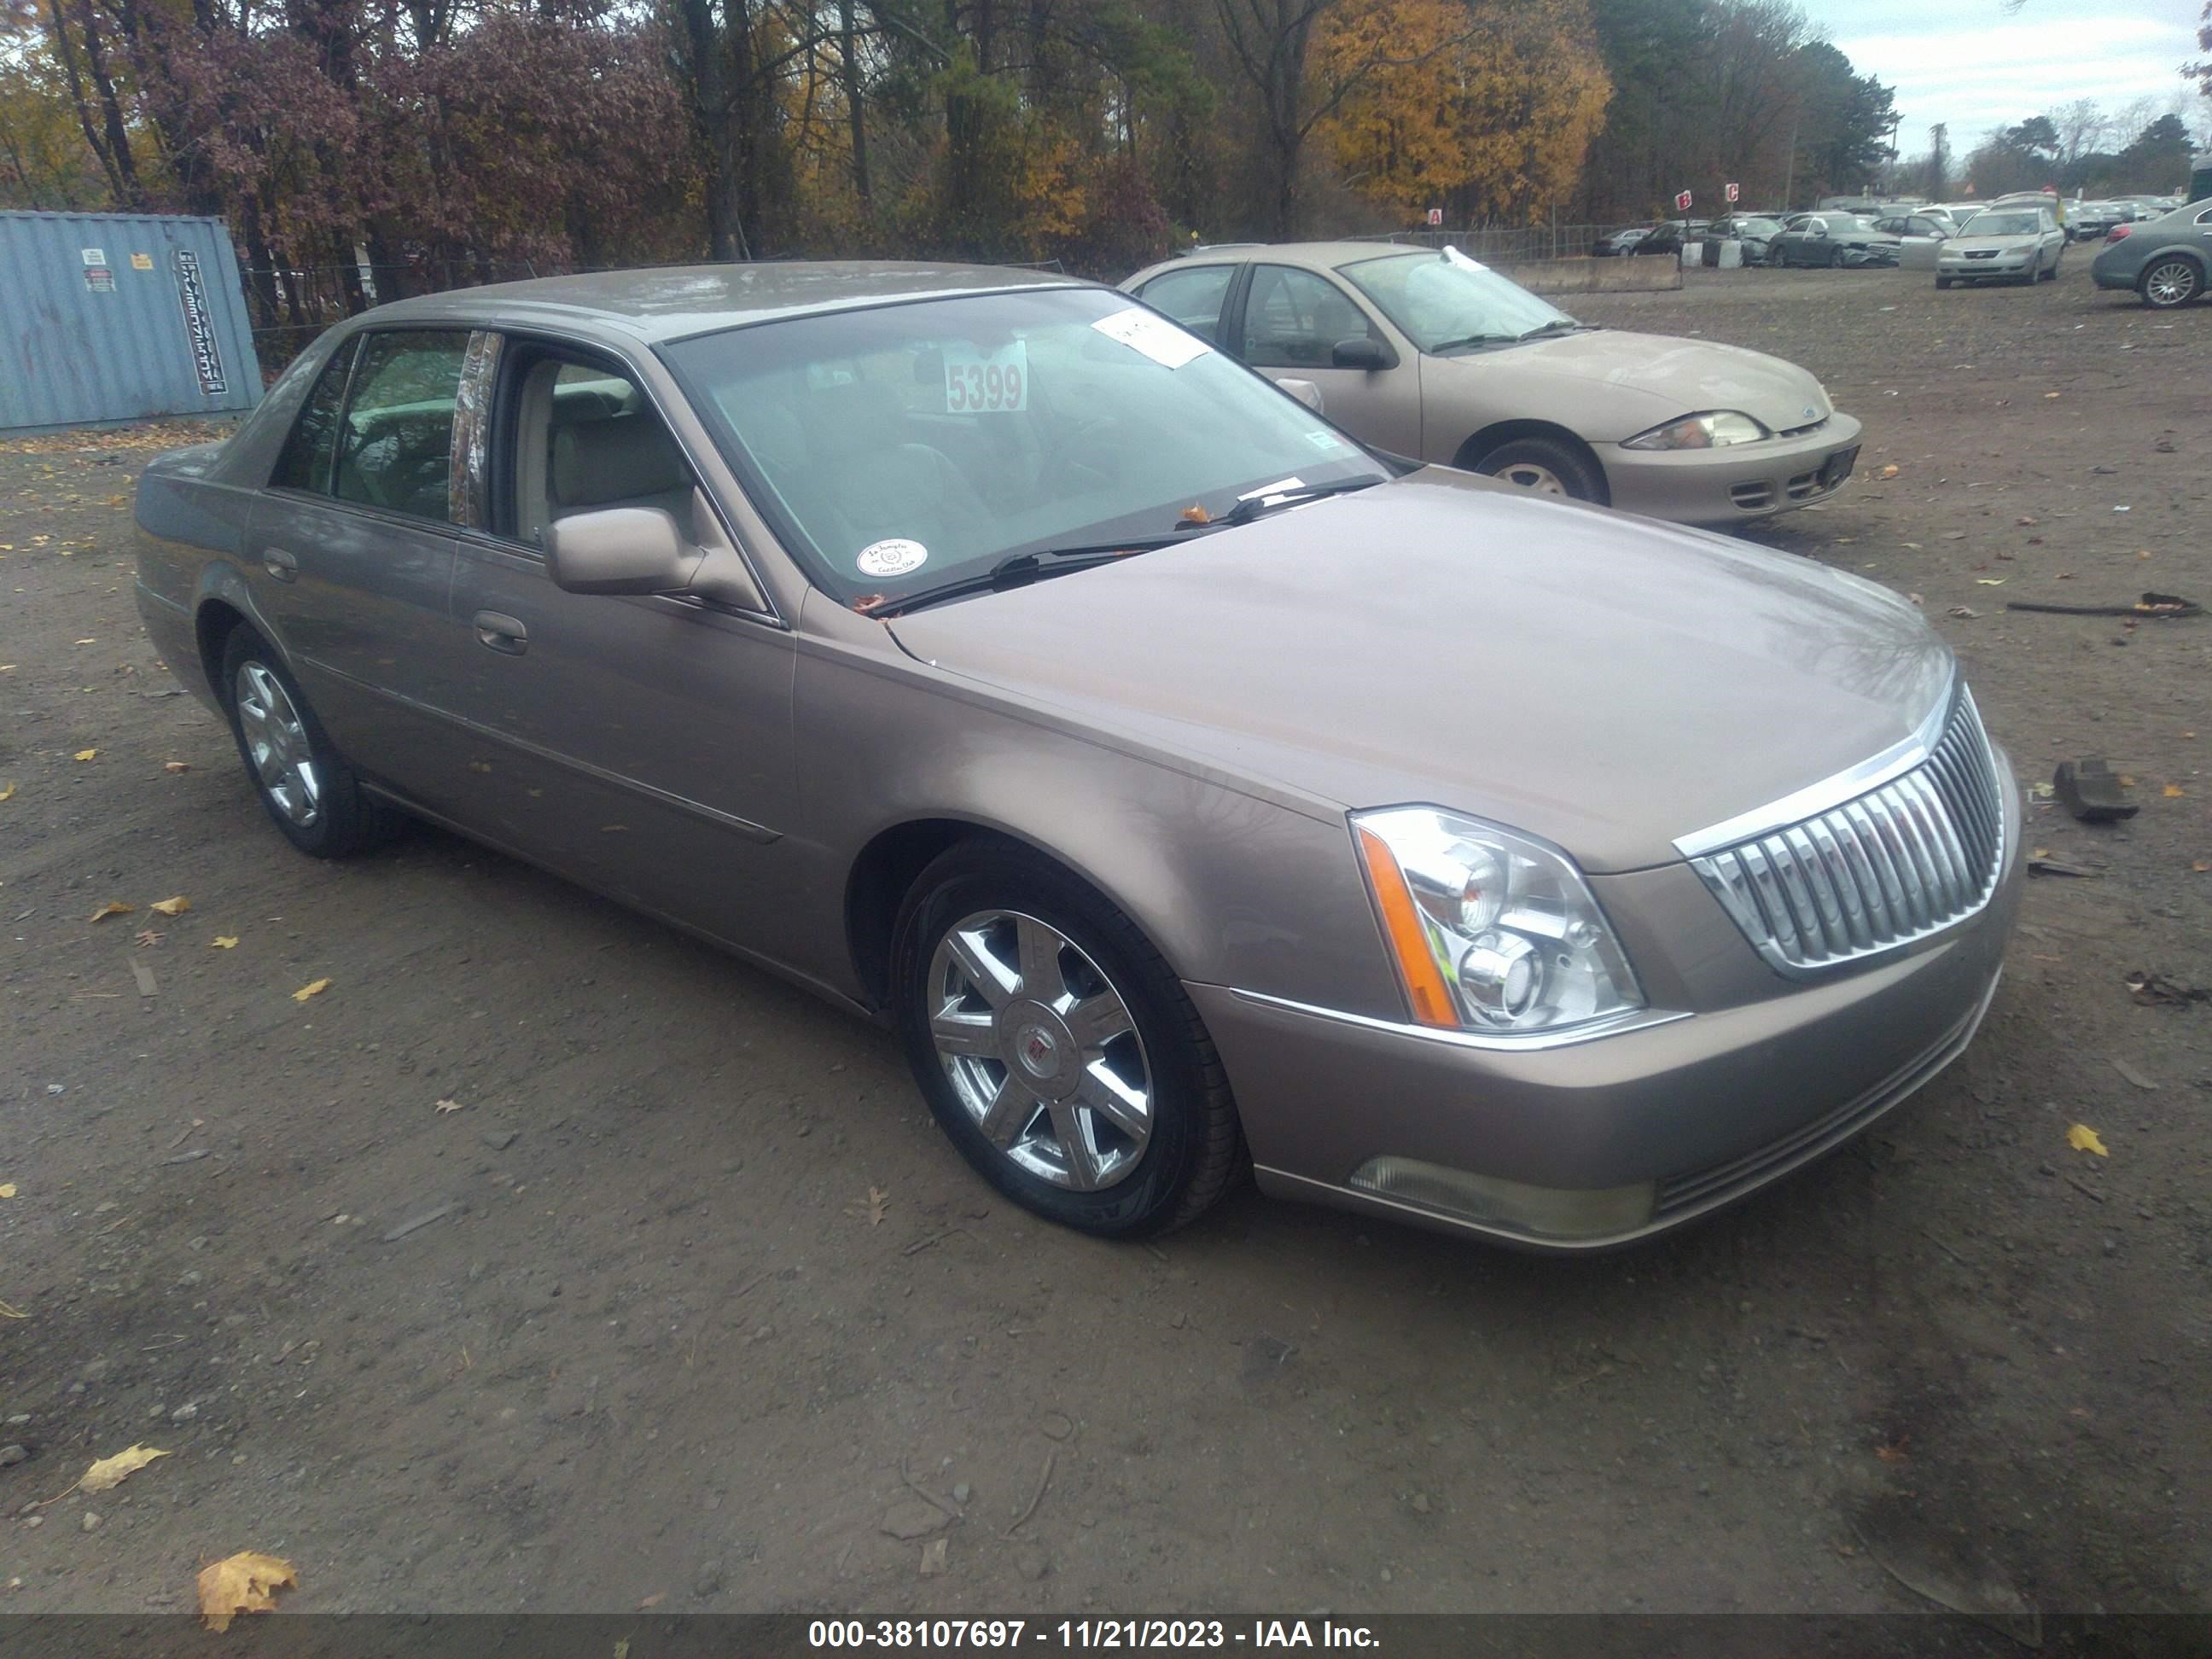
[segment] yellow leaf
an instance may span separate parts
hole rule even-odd
[[[2070,1126],[2067,1134],[2068,1144],[2075,1150],[2091,1152],[2099,1157],[2108,1157],[2107,1150],[2096,1131],[2079,1123]]]
[[[16,1320],[25,1320],[30,1316],[14,1309],[3,1302],[0,1302],[0,1318]]]
[[[293,1000],[302,1003],[324,993],[332,982],[326,977],[311,982],[293,994]]]
[[[88,748],[76,752],[74,758],[80,763],[89,762],[96,757],[98,750],[94,748]]]
[[[241,1613],[274,1611],[276,1589],[298,1585],[297,1571],[284,1559],[248,1550],[210,1565],[199,1572],[197,1582],[199,1606],[207,1629],[218,1633],[227,1630],[233,1619]]]
[[[110,901],[95,911],[88,920],[96,922],[112,915],[131,913],[136,908],[129,904],[115,901]]]
[[[170,761],[164,763],[165,771],[173,774],[181,774],[191,769],[189,763],[179,761]]]
[[[240,941],[236,936],[216,936],[210,940],[210,948],[226,950],[235,948]]]
[[[12,1182],[0,1184],[0,1200],[10,1200],[15,1197],[18,1190],[17,1186]]]
[[[151,903],[149,908],[152,910],[167,916],[174,917],[191,908],[188,897],[179,896]]]
[[[2185,798],[2185,791],[2179,786],[2169,783],[2164,787],[2162,793],[2164,798],[2170,799]],[[4,799],[3,795],[0,799]]]
[[[434,1110],[440,1114],[458,1112],[463,1109],[462,1103],[449,1098],[441,1098],[435,1103]]]
[[[16,783],[11,780],[0,787],[0,802],[3,802],[12,798],[16,789]]]
[[[119,1485],[128,1476],[156,1459],[171,1455],[166,1451],[135,1443],[123,1452],[108,1458],[94,1461],[78,1484],[78,1489],[88,1493],[104,1492]]]

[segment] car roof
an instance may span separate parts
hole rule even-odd
[[[1196,252],[1173,263],[1184,267],[1202,264],[1239,264],[1258,260],[1316,270],[1333,270],[1358,261],[1395,254],[1435,253],[1440,250],[1424,244],[1351,240],[1226,245],[1218,252]]]
[[[459,322],[488,327],[535,324],[621,335],[651,343],[760,322],[920,300],[1037,289],[1097,286],[1060,274],[1013,268],[927,262],[851,261],[734,263],[606,271],[487,285],[404,299],[373,308],[358,320],[376,325],[412,321]]]

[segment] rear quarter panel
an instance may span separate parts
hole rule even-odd
[[[222,713],[199,652],[195,621],[203,605],[217,598],[258,621],[240,563],[246,526],[255,501],[255,492],[210,476],[222,448],[218,445],[204,445],[157,457],[141,477],[136,500],[134,532],[137,556],[137,595],[142,619],[166,664],[184,686]]]

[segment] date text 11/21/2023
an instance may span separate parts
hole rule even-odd
[[[1380,1644],[1375,1632],[1364,1626],[1317,1618],[1261,1619],[1237,1621],[1203,1619],[1087,1619],[1048,1621],[1021,1619],[930,1620],[850,1618],[810,1620],[807,1634],[811,1649],[942,1650],[1019,1649],[1042,1644],[1050,1650],[1206,1649],[1311,1649],[1375,1650]]]

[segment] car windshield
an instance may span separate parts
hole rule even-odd
[[[2018,212],[1986,212],[1975,216],[1963,228],[1965,234],[1970,236],[2006,236],[2034,234],[2039,228],[2039,217],[2036,214]]]
[[[1771,218],[1753,216],[1736,222],[1739,235],[1769,236],[1779,234],[1781,227],[1778,222]]]
[[[1476,344],[1516,341],[1541,331],[1560,332],[1583,326],[1577,320],[1501,275],[1462,255],[1423,252],[1382,257],[1340,267],[1340,273],[1379,307],[1389,319],[1425,353]]]
[[[897,598],[982,574],[1017,553],[1170,538],[1192,507],[1216,519],[1236,508],[1241,498],[1388,474],[1378,462],[1268,381],[1122,294],[1085,288],[984,295],[851,310],[734,329],[672,343],[661,349],[755,502],[824,589],[847,602],[870,594]]]

